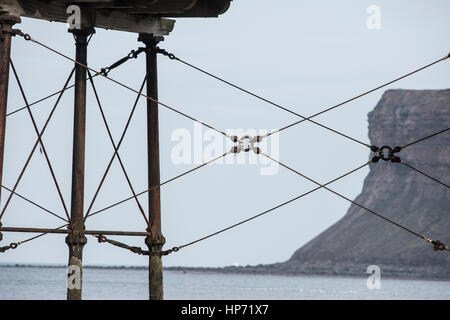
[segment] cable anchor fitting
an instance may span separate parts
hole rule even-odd
[[[162,251],[147,251],[144,253],[145,255],[158,256],[163,257],[161,256],[166,256],[174,252],[178,252],[181,248],[182,250],[182,246],[178,247],[174,247],[168,250]]]
[[[441,251],[445,250],[450,251],[450,247],[446,245],[442,242],[438,240],[434,241],[432,241],[430,242],[434,245],[433,246],[434,251]]]
[[[14,37],[15,35],[20,36],[24,38],[24,39],[28,41],[32,39],[31,38],[29,34],[26,34],[21,31],[22,30],[16,29],[12,29],[8,30],[4,28],[0,28],[0,38],[4,37],[3,36],[3,34],[9,34]]]
[[[371,146],[371,151],[375,153],[375,156],[370,160],[374,163],[377,163],[380,159],[384,161],[389,161],[394,163],[398,163],[401,162],[401,158],[395,154],[401,151],[402,148],[399,146],[397,146],[393,148],[385,145],[386,146],[379,147],[375,146]]]
[[[238,139],[238,136],[231,136],[230,138],[236,145],[231,148],[231,153],[235,153],[236,154],[241,152],[241,151],[245,152],[249,152],[251,149],[255,154],[259,154],[261,153],[261,149],[257,146],[255,146],[256,143],[260,143],[262,141],[263,137],[261,136],[257,136],[253,137],[248,135],[246,135]]]
[[[0,247],[0,253],[2,253],[10,249],[15,249],[17,248],[19,244],[17,243],[12,243],[8,246]]]
[[[178,58],[173,54],[168,52],[164,49],[162,49],[158,47],[156,47],[156,53],[159,53],[163,55],[168,57],[169,59],[173,60],[177,60]]]

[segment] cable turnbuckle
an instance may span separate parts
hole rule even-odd
[[[248,135],[246,135],[238,139],[238,136],[231,136],[230,138],[236,145],[231,148],[231,153],[235,153],[236,154],[241,152],[241,151],[245,152],[249,152],[251,149],[255,154],[259,154],[261,153],[261,149],[257,146],[255,146],[256,143],[260,143],[262,141],[263,137],[261,136],[257,136],[253,137]]]
[[[108,76],[109,72],[113,69],[116,68],[126,62],[131,59],[136,59],[140,53],[144,52],[146,48],[140,47],[136,50],[131,50],[131,52],[126,56],[117,61],[108,67],[102,68],[99,73],[104,76]]]
[[[370,160],[374,163],[377,163],[380,159],[384,161],[388,161],[392,162],[397,163],[401,162],[401,158],[395,154],[401,151],[402,148],[399,146],[397,146],[393,148],[385,145],[386,146],[379,147],[375,146],[371,146],[371,151],[375,153],[375,156]]]
[[[28,41],[32,39],[31,38],[29,34],[27,34],[23,33],[20,29],[17,29],[7,30],[0,28],[0,38],[4,37],[3,36],[3,34],[9,34],[12,36],[20,36],[24,38],[24,39]]]
[[[441,251],[446,250],[450,251],[450,247],[446,245],[442,242],[438,240],[434,241],[432,241],[434,251]]]

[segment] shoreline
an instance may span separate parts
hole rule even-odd
[[[237,267],[233,266],[219,267],[191,267],[174,266],[170,267],[164,267],[164,271],[187,273],[207,274],[248,275],[264,275],[294,277],[332,277],[355,278],[367,278],[370,274],[363,272],[336,272],[332,270],[322,270],[319,272],[310,271],[306,272],[289,272],[278,270],[274,270],[253,266],[243,266]],[[445,276],[437,276],[422,274],[418,271],[410,270],[408,272],[397,270],[389,270],[381,274],[383,278],[394,280],[434,281],[450,281],[450,278]],[[67,266],[54,264],[54,265],[33,264],[19,263],[6,263],[0,264],[0,268],[17,268],[56,269],[67,268]],[[148,266],[131,266],[109,265],[104,266],[100,265],[86,265],[83,269],[112,270],[134,270],[143,271],[148,270]]]

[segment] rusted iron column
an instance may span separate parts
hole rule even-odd
[[[158,108],[158,104],[154,101],[147,99],[147,132],[148,154],[148,188],[155,186],[160,184],[159,143]],[[150,230],[151,236],[146,237],[145,241],[150,252],[160,252],[165,243],[165,239],[161,231],[161,215],[160,192],[160,188],[155,188],[149,192],[149,214]],[[158,43],[163,40],[163,37],[156,37],[150,34],[140,34],[138,39],[146,45],[147,96],[157,100],[158,98],[157,59],[156,47]],[[160,255],[155,255],[149,254],[149,296],[150,300],[163,300],[163,274],[162,259]]]
[[[82,300],[82,258],[83,248],[87,241],[85,234],[84,215],[84,180],[85,158],[86,90],[86,78],[87,74],[86,70],[82,65],[75,64],[74,119],[73,152],[72,175],[71,214],[70,234],[66,237],[66,242],[69,247],[69,262],[68,277],[67,300]],[[87,53],[88,37],[95,32],[93,28],[78,29],[68,31],[73,33],[76,43],[76,61],[87,66]]]
[[[13,24],[20,22],[20,18],[16,16],[6,13],[0,15],[0,84],[0,186],[2,182],[3,164],[5,139],[6,125],[7,103],[8,92],[9,72],[11,45],[11,33]],[[0,231],[0,241],[4,238]],[[1,198],[1,186],[0,188],[0,200]],[[2,225],[1,220],[0,222],[0,228]]]

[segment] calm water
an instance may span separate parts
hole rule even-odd
[[[165,299],[256,299],[359,299],[450,299],[450,281],[429,281],[381,279],[381,289],[369,290],[366,286],[366,278],[318,277],[298,277],[255,275],[232,275],[208,273],[186,273],[171,271],[165,271]],[[66,268],[24,268],[0,267],[0,300],[11,299],[65,299],[66,293]],[[85,299],[146,299],[148,295],[147,290],[147,270],[125,270],[85,269],[83,295]]]

